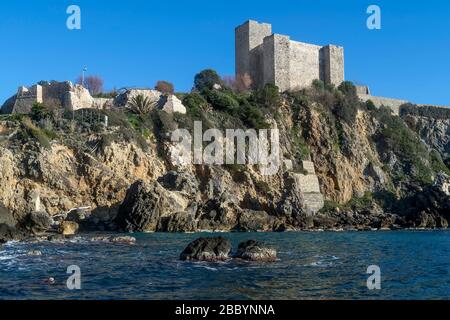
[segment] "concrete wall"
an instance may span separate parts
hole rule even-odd
[[[298,89],[310,86],[313,80],[317,79],[321,79],[320,67],[320,52],[321,46],[294,41],[290,41],[290,85],[289,89]]]

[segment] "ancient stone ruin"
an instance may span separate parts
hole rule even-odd
[[[26,114],[30,113],[32,108],[35,103],[41,103],[49,107],[56,108],[61,108],[68,111],[73,111],[81,109],[106,109],[114,107],[126,107],[129,102],[136,96],[141,95],[148,97],[151,101],[155,101],[157,106],[169,113],[177,112],[182,113],[186,113],[186,109],[175,95],[163,95],[158,91],[150,89],[123,89],[117,97],[113,98],[106,98],[92,97],[88,90],[81,85],[77,84],[73,84],[69,81],[62,82],[52,81],[50,82],[42,81],[30,87],[19,86],[17,93],[5,102],[0,111],[2,114]]]

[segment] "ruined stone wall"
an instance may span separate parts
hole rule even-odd
[[[290,61],[290,89],[294,90],[304,88],[310,86],[313,80],[322,78],[320,72],[320,46],[300,42],[294,41],[290,41],[290,51],[289,55]]]

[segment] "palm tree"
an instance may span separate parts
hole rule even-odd
[[[158,101],[157,99],[148,97],[141,94],[132,98],[130,102],[128,102],[127,108],[131,110],[133,112],[141,115],[145,115],[147,114],[157,105]]]

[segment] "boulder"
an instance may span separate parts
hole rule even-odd
[[[272,262],[277,260],[277,254],[276,250],[268,246],[263,243],[253,240],[249,240],[239,244],[237,252],[234,257],[237,258],[251,261]]]
[[[181,254],[180,257],[181,260],[206,261],[214,262],[215,261],[224,261],[229,259],[229,255],[232,248],[230,240],[226,238],[220,237],[209,237],[203,238],[203,237],[195,240],[190,243],[184,250]]]
[[[73,235],[77,233],[79,229],[79,224],[73,221],[64,221],[60,223],[59,230],[58,230],[60,234],[65,235]]]
[[[51,218],[46,212],[40,211],[33,211],[35,212],[31,212],[25,217],[24,224],[25,229],[36,235],[39,234],[43,233],[49,229],[50,229],[52,223],[52,219]]]
[[[159,222],[162,217],[168,217],[176,212],[185,211],[188,204],[186,200],[179,193],[170,191],[164,188],[157,182],[149,184],[141,180],[135,181],[127,191],[125,199],[119,209],[115,222],[120,230],[131,232],[140,232],[157,231]]]

